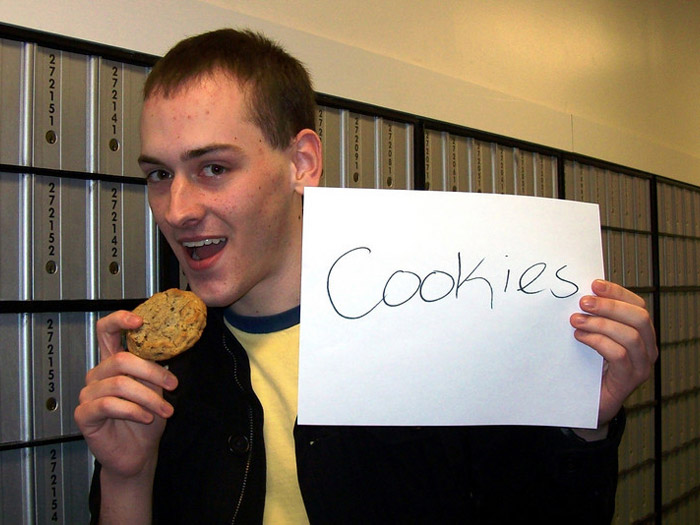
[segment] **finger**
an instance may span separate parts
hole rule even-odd
[[[643,298],[632,292],[624,287],[612,282],[599,279],[593,281],[591,288],[594,294],[598,296],[625,302],[641,308],[646,308],[646,304]]]
[[[106,425],[119,422],[149,425],[153,423],[159,415],[165,420],[172,415],[173,409],[165,410],[158,414],[148,410],[142,406],[117,397],[103,397],[88,403],[78,405],[74,412],[74,418],[84,437],[88,439],[93,436],[94,432],[100,432],[104,430]]]
[[[166,418],[173,414],[173,406],[162,397],[160,389],[154,390],[151,386],[131,377],[122,375],[113,377],[100,381],[91,383],[83,388],[79,396],[80,406],[92,406],[97,419],[106,419],[110,418],[123,419],[128,419],[140,422],[149,422],[153,419],[147,414],[156,414]]]
[[[628,353],[627,349],[634,348],[636,353],[642,353],[647,361],[647,352],[641,350],[643,345],[641,338],[635,329],[626,325],[601,317],[582,314],[573,314],[570,323],[576,328],[575,337],[597,351],[608,361],[615,362],[622,358]]]
[[[162,388],[166,390],[172,390],[176,388],[178,384],[177,377],[166,368],[155,362],[145,360],[135,355],[128,352],[119,352],[104,360],[97,366],[89,371],[86,377],[86,384],[102,381],[115,376],[128,376],[139,380],[158,388]]]
[[[92,401],[80,404],[76,409],[74,417],[80,428],[84,436],[89,437],[91,428],[99,428],[108,420],[121,420],[144,424],[149,424],[154,420],[155,412],[148,410],[142,406],[124,399],[116,397],[101,397]],[[166,414],[167,410],[161,413]],[[169,417],[165,415],[162,417]]]
[[[645,308],[622,300],[596,296],[583,296],[580,301],[581,310],[592,315],[578,318],[572,317],[572,324],[577,328],[606,334],[627,348],[631,348],[629,344],[633,343],[637,335],[640,337],[648,359],[654,361],[658,355],[655,332],[649,313]],[[609,325],[595,319],[608,319],[616,323]],[[629,327],[633,329],[636,334],[629,331]]]
[[[135,329],[142,325],[143,319],[137,315],[124,310],[120,310],[112,313],[105,317],[100,319],[96,324],[97,332],[97,338],[102,358],[105,358],[123,350],[121,343],[121,335],[123,330]]]
[[[574,334],[577,339],[596,350],[608,361],[612,363],[619,363],[621,359],[628,359],[633,368],[647,375],[655,358],[655,346],[650,350],[637,329],[629,325],[598,316],[591,316],[583,314],[573,314],[571,321],[572,325],[577,329]]]

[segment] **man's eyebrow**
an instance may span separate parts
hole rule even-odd
[[[185,151],[181,156],[181,161],[186,161],[201,157],[212,152],[229,151],[240,151],[240,147],[230,144],[213,144]],[[142,154],[138,158],[138,164],[145,164],[160,165],[164,163],[154,157]]]
[[[159,160],[154,158],[147,155],[140,155],[137,160],[138,164],[145,164],[160,165],[161,163]]]
[[[213,144],[186,151],[181,156],[181,160],[185,161],[197,158],[205,155],[210,153],[224,151],[240,151],[240,148],[237,146],[229,144]]]

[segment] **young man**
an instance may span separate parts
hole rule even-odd
[[[178,258],[192,288],[208,305],[208,324],[200,341],[189,351],[171,360],[166,368],[122,351],[120,331],[140,326],[141,318],[121,310],[97,323],[102,360],[88,375],[74,416],[98,462],[91,495],[93,518],[103,523],[293,523],[513,522],[522,520],[595,523],[609,521],[613,511],[619,441],[623,428],[622,401],[648,376],[657,353],[652,325],[641,298],[614,284],[598,281],[571,319],[576,337],[606,358],[600,409],[600,428],[592,431],[545,428],[392,428],[304,427],[295,425],[303,188],[318,184],[322,168],[320,140],[314,131],[314,94],[305,68],[281,49],[258,34],[222,30],[187,39],[176,46],[156,65],[146,84],[141,126],[142,146],[140,164],[148,180],[149,201],[157,223]]]

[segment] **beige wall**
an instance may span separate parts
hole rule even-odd
[[[599,158],[700,185],[700,31],[700,2],[681,0],[583,0],[421,1],[391,0],[317,1],[258,0],[125,0],[118,2],[106,0],[27,0],[23,2],[0,0],[0,21],[160,55],[183,36],[222,26],[247,26],[259,29],[278,39],[309,65],[319,91],[480,129]]]

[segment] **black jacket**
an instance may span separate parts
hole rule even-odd
[[[556,428],[532,427],[346,427],[296,426],[295,433],[298,478],[307,513],[312,523],[567,523],[609,523],[613,515],[617,473],[617,449],[624,425],[624,415],[620,415],[607,440],[589,444]],[[165,395],[175,408],[161,441],[154,490],[153,523],[261,523],[265,496],[265,463],[262,408],[251,388],[247,354],[224,325],[221,310],[209,309],[206,330],[197,345],[169,362],[170,370],[180,379],[177,391]],[[90,497],[94,520],[99,510],[99,468],[98,464]]]

